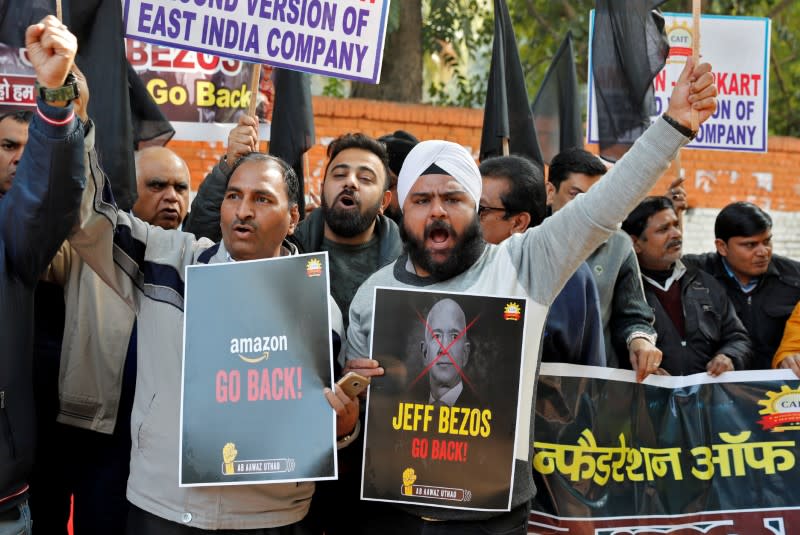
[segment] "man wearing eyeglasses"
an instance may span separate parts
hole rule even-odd
[[[518,156],[506,156],[488,159],[481,163],[482,191],[478,211],[484,239],[490,243],[499,244],[514,234],[523,233],[528,229],[539,225],[544,220],[546,195],[542,171],[533,162]],[[597,286],[587,263],[582,263],[553,302],[547,317],[542,345],[542,361],[602,366],[606,366],[606,358]]]

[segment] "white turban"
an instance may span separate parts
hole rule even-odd
[[[425,174],[436,174],[427,171],[433,166],[437,167],[452,177],[463,186],[475,201],[475,209],[478,210],[482,188],[482,178],[478,167],[469,152],[463,147],[455,143],[441,140],[422,141],[410,151],[404,162],[398,177],[397,190],[399,204],[402,210],[404,202],[412,187],[419,177]]]

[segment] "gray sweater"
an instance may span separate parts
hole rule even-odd
[[[358,291],[351,305],[346,352],[347,359],[369,356],[374,287],[383,286],[488,295],[516,296],[527,299],[528,320],[524,351],[521,404],[517,421],[516,462],[513,486],[512,507],[522,504],[536,495],[531,470],[533,451],[533,417],[532,408],[539,363],[541,339],[549,307],[568,279],[583,261],[618,228],[619,223],[647,194],[666,169],[678,150],[688,140],[663,120],[658,119],[608,174],[586,194],[580,196],[540,225],[522,234],[515,235],[496,246],[488,244],[479,259],[463,273],[446,281],[434,282],[409,272],[406,265],[408,259],[405,254],[367,279]],[[497,513],[414,506],[409,508],[415,515],[444,519],[483,519]]]

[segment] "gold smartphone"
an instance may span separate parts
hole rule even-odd
[[[370,383],[370,378],[361,375],[355,372],[351,371],[336,382],[337,386],[343,390],[349,397],[354,398],[366,389]]]

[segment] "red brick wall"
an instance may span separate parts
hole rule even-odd
[[[749,200],[769,209],[783,211],[800,210],[800,138],[770,137],[769,152],[764,154],[684,150],[681,157],[690,203],[693,207],[720,208],[733,200]],[[319,187],[325,161],[325,147],[332,138],[347,132],[362,132],[375,137],[400,129],[407,130],[422,140],[436,138],[452,140],[465,146],[477,157],[480,140],[483,110],[450,108],[349,99],[314,97],[314,104],[317,145],[308,152],[307,164],[312,178],[306,185],[307,192],[319,193]],[[178,152],[189,164],[192,174],[194,191],[225,149],[224,144],[172,141],[169,146]],[[665,190],[671,177],[664,177],[654,191],[660,193]]]

